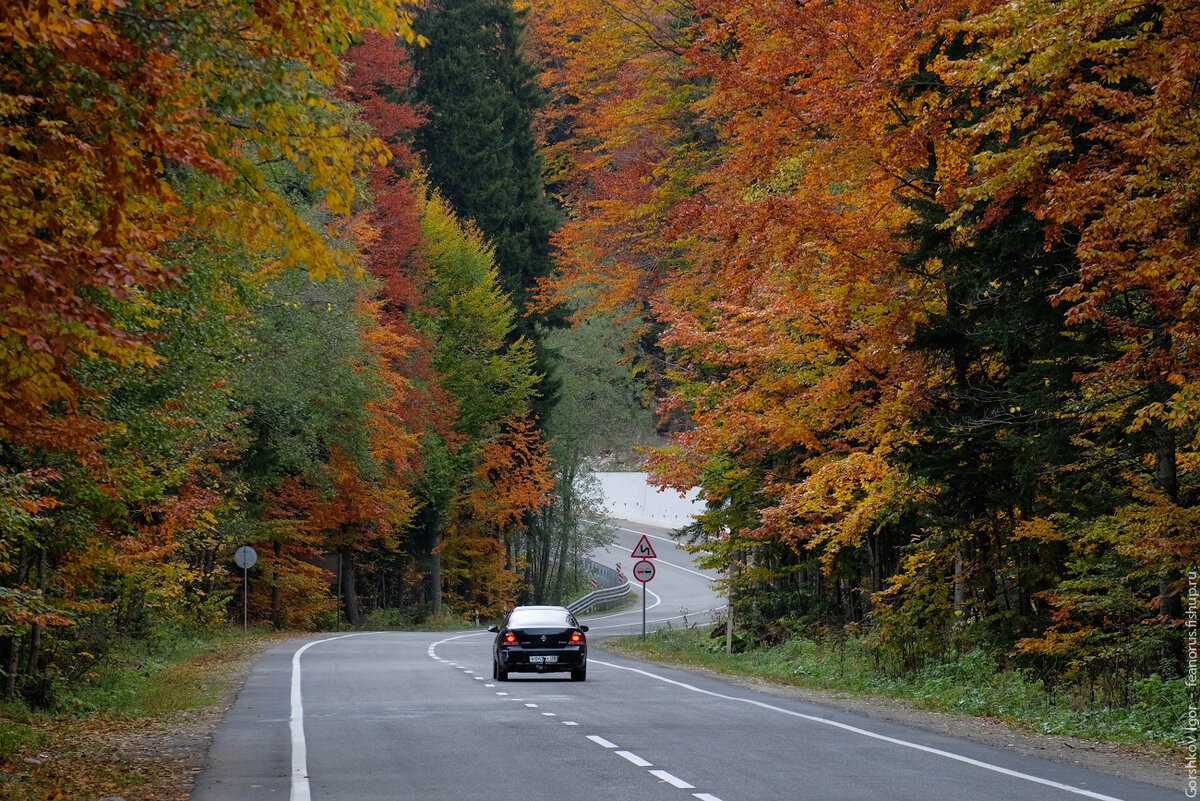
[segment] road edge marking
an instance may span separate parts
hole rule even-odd
[[[725,700],[739,702],[840,729],[852,733],[960,762],[1015,778],[1050,787],[1100,801],[1124,801],[1119,798],[1091,791],[1078,787],[1014,770],[948,751],[892,737],[833,720],[791,710],[749,698],[731,696],[704,689],[641,669],[598,660],[588,659],[596,664],[632,672],[694,692]]]
[[[377,632],[356,632],[322,639],[305,644],[293,653],[290,694],[290,716],[289,721],[291,740],[291,780],[290,797],[291,801],[311,801],[311,792],[307,772],[307,752],[304,732],[300,658],[304,652],[315,645],[355,636],[360,636]]]

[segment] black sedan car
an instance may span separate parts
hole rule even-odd
[[[525,672],[542,673],[570,671],[571,680],[582,681],[586,679],[586,626],[580,625],[569,610],[561,606],[518,606],[511,611],[503,626],[491,626],[488,630],[496,633],[493,654],[493,678],[502,681],[507,680],[509,672]]]

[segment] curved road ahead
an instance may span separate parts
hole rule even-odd
[[[653,526],[623,522],[618,524],[613,545],[592,553],[592,559],[602,564],[620,568],[638,593],[645,587],[644,596],[647,628],[651,630],[663,626],[683,627],[710,620],[715,612],[724,607],[724,599],[715,594],[711,581],[717,574],[713,571],[700,569],[693,563],[693,557],[671,538],[669,530]],[[642,629],[642,603],[633,608],[625,608],[618,612],[589,615],[583,620],[589,627],[590,637],[640,633]],[[656,554],[654,578],[644,586],[633,577],[633,567],[639,559],[630,556],[642,536],[646,536]]]
[[[761,694],[696,674],[634,662],[604,651],[603,633],[641,630],[641,608],[592,618],[587,682],[555,676],[519,675],[507,683],[491,680],[490,634],[479,630],[454,633],[374,632],[315,636],[275,646],[259,660],[217,733],[192,795],[193,801],[543,801],[1076,801],[1080,799],[1147,801],[1180,797],[1180,793],[771,695]],[[651,539],[660,561],[648,600],[648,619],[655,624],[691,621],[721,603],[712,595],[708,577],[681,559],[668,540]],[[627,555],[643,531],[664,537],[665,531],[629,526],[614,551],[628,576],[633,566]]]

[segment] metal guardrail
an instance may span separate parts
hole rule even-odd
[[[599,589],[615,587],[626,582],[626,578],[613,567],[596,562],[590,559],[584,560],[588,572],[596,582],[595,586]]]
[[[630,592],[630,583],[626,582],[621,585],[595,590],[568,605],[568,609],[574,614],[578,614],[595,609],[603,610],[608,609],[620,604]]]
[[[612,567],[600,564],[588,559],[586,562],[588,571],[601,587],[566,606],[574,615],[595,609],[604,610],[619,605],[630,592],[630,583]]]

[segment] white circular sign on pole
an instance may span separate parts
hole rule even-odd
[[[655,567],[653,562],[644,559],[637,562],[634,567],[633,573],[635,578],[642,583],[646,583],[653,579],[655,574]]]
[[[257,554],[254,548],[250,546],[240,546],[235,553],[235,562],[237,566],[243,569],[243,623],[244,633],[248,632],[248,569],[256,563],[257,559]]]
[[[237,566],[243,569],[248,569],[256,563],[257,559],[257,554],[254,548],[250,546],[240,546],[235,553],[235,562]]]

